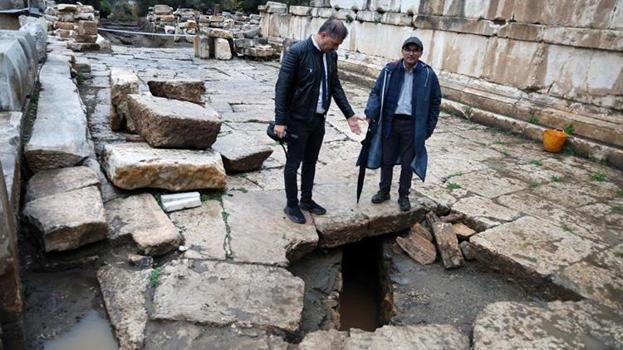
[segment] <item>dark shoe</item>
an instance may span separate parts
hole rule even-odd
[[[287,206],[284,208],[284,212],[287,216],[292,222],[300,224],[304,224],[306,221],[305,217],[299,207],[300,206]]]
[[[390,200],[390,194],[387,192],[379,191],[372,197],[371,202],[375,204],[379,204],[388,200]]]
[[[406,196],[402,196],[398,199],[398,203],[401,211],[409,211],[411,208],[411,206],[409,198]]]
[[[299,205],[302,210],[305,210],[310,212],[316,215],[322,215],[326,214],[326,209],[319,205],[315,202],[312,200],[308,201],[301,201]]]

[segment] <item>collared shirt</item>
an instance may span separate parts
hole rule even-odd
[[[413,77],[414,72],[417,65],[418,61],[414,66],[409,72],[404,65],[404,61],[403,60],[404,75],[404,79],[401,90],[396,110],[393,114],[397,114],[412,115],[412,105]]]
[[[324,87],[321,81],[319,92],[318,100],[316,109],[316,113],[321,114],[325,113],[325,109],[323,107],[323,99]],[[328,79],[327,68],[326,53],[323,52],[320,48],[319,44],[315,41],[314,37],[312,34],[311,38],[313,45],[320,51],[321,51],[322,53],[324,68],[325,79],[329,80]]]

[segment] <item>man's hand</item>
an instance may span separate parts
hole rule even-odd
[[[279,138],[283,138],[285,136],[286,130],[286,125],[275,125],[274,129],[275,133]]]
[[[354,134],[359,135],[361,134],[361,130],[359,126],[359,121],[367,120],[364,117],[356,115],[353,116],[347,119],[348,124],[351,130]]]

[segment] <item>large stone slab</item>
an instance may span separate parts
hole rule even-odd
[[[621,312],[623,311],[623,268],[623,244],[618,245],[597,253],[583,260],[564,269],[559,275],[555,277],[555,282],[565,287],[574,291],[580,295]]]
[[[187,322],[149,321],[146,328],[145,345],[144,350],[176,349],[199,350],[211,349],[228,350],[259,349],[257,350],[285,350],[289,349],[289,344],[279,336],[270,334],[264,330],[241,328],[234,325],[227,327],[217,327],[203,326]]]
[[[204,149],[210,147],[214,142],[220,130],[221,123],[218,113],[210,106],[203,107],[194,103],[146,95],[128,95],[128,107],[138,131],[152,147],[173,148],[189,148]]]
[[[328,184],[314,187],[314,200],[324,206],[327,210],[327,214],[320,216],[314,216],[314,223],[320,235],[320,245],[324,247],[333,247],[361,240],[367,237],[375,236],[410,228],[414,223],[419,222],[424,218],[425,210],[419,201],[413,201],[411,210],[407,212],[401,212],[395,200],[388,201],[381,204],[372,204],[369,199],[374,191],[370,188],[364,188],[360,203],[356,204],[356,187],[351,184]]]
[[[0,112],[0,161],[4,176],[4,181],[10,204],[16,211],[19,207],[21,188],[21,156],[22,142],[21,135],[22,113],[18,112]]]
[[[63,251],[77,248],[86,244],[106,239],[107,225],[99,189],[93,185],[80,189],[43,197],[29,202],[25,205],[23,214],[27,221],[35,227],[42,235],[45,252],[56,251]]]
[[[214,200],[209,200],[201,204],[201,207],[179,211],[170,214],[171,219],[184,238],[184,244],[188,249],[183,253],[185,258],[198,259],[204,259],[225,260],[227,256],[226,247],[227,228],[223,219],[223,209],[220,201]]]
[[[298,329],[303,307],[304,282],[284,269],[257,265],[236,264],[212,261],[178,260],[164,266],[160,275],[153,299],[153,311],[150,315],[152,319],[184,321],[215,326],[226,326],[232,324],[246,327],[293,332]]]
[[[124,268],[111,265],[107,265],[97,270],[97,277],[107,313],[113,327],[121,349],[142,349],[143,347],[145,326],[148,318],[146,309],[147,295],[150,279],[151,269],[141,270],[132,270],[128,268]]]
[[[120,130],[125,122],[128,129],[132,131],[134,127],[133,121],[129,113],[127,102],[127,96],[131,94],[135,94],[139,93],[139,80],[137,75],[132,71],[124,68],[112,67],[110,71],[111,103],[113,107],[112,110],[110,124],[112,130]]]
[[[229,228],[229,245],[234,261],[257,263],[285,266],[294,261],[299,259],[316,248],[318,240],[318,236],[309,216],[307,216],[308,223],[303,225],[292,223],[282,211],[285,204],[285,195],[283,191],[251,191],[246,193],[234,191],[223,197],[223,215]]]
[[[27,33],[34,39],[37,52],[36,58],[38,62],[46,57],[46,48],[48,24],[43,18],[39,18],[28,16],[19,16],[20,26],[20,31]]]
[[[496,261],[498,267],[519,268],[525,275],[543,278],[548,278],[561,269],[579,261],[604,247],[568,232],[546,221],[530,217],[523,217],[510,223],[504,224],[480,233],[469,239],[475,249],[478,259],[491,262]]]
[[[154,198],[151,194],[143,193],[145,194],[134,195],[124,198],[120,198],[109,201],[105,205],[107,221],[110,227],[110,233],[109,237],[112,241],[130,237],[136,244],[141,253],[151,255],[161,255],[176,249],[179,245],[182,239],[177,229],[162,210]]]
[[[20,111],[33,87],[37,66],[37,54],[35,50],[35,42],[31,36],[24,32],[0,30],[0,111]]]
[[[453,326],[447,325],[431,324],[433,325],[403,326],[384,326],[372,332],[367,332],[357,329],[351,329],[350,333],[344,332],[339,332],[335,330],[314,332],[307,335],[299,345],[298,349],[305,350],[380,349],[470,349],[469,338]]]
[[[33,126],[32,135],[25,147],[25,156],[29,166],[34,172],[50,169],[73,166],[88,156],[89,152],[87,137],[87,125],[86,114],[76,86],[70,78],[68,58],[50,55],[42,68],[39,76],[41,87],[38,100],[37,115]]]
[[[266,145],[262,145],[258,140],[254,140],[250,135],[245,135],[238,133],[233,133],[228,135],[220,136],[216,141],[212,147],[215,151],[221,154],[226,171],[230,173],[245,172],[259,170],[262,166],[263,162],[273,153],[272,149]]]
[[[521,213],[519,211],[502,206],[497,204],[490,199],[478,196],[472,196],[463,198],[452,205],[452,210],[458,213],[465,215],[466,219],[472,224],[470,226],[474,227],[479,230],[485,230],[494,227],[503,223],[508,222],[520,217]]]
[[[198,79],[177,79],[175,80],[151,80],[147,82],[151,94],[155,96],[197,103],[203,105],[204,101],[203,96],[206,91],[205,86],[203,81]]]
[[[166,189],[174,191],[202,189],[223,189],[226,184],[226,175],[220,155],[210,150],[203,151],[161,149],[155,149],[144,143],[121,143],[105,145],[103,153],[103,166],[109,179],[117,186],[126,189],[133,189],[150,187]]]
[[[84,166],[47,170],[35,174],[29,179],[26,192],[25,201],[27,202],[47,196],[79,189],[90,186],[99,186],[100,182],[95,172],[89,168]]]
[[[526,304],[507,302],[501,302],[489,305],[481,313],[474,324],[474,349],[542,349],[549,348],[572,349],[584,348],[589,349],[614,349],[623,347],[623,319],[621,315],[587,301],[575,302],[565,302],[555,301],[544,305]]]

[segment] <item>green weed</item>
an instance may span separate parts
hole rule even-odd
[[[594,181],[598,182],[602,182],[606,181],[607,177],[606,174],[605,174],[601,172],[597,172],[591,175],[591,180]]]
[[[447,185],[447,189],[451,190],[451,191],[456,189],[460,189],[462,187],[459,184],[451,182],[450,181]]]
[[[150,274],[150,285],[153,289],[154,288],[158,285],[162,269],[161,267],[155,267]]]
[[[562,182],[563,178],[559,176],[555,176],[555,175],[551,177],[551,180],[555,182]]]
[[[529,123],[537,125],[539,124],[539,119],[537,117],[533,116],[531,116],[528,121]]]
[[[536,166],[542,166],[543,164],[541,160],[532,160],[531,163],[532,164]]]
[[[575,129],[573,124],[569,124],[565,126],[563,130],[569,135],[573,135],[575,133]]]

